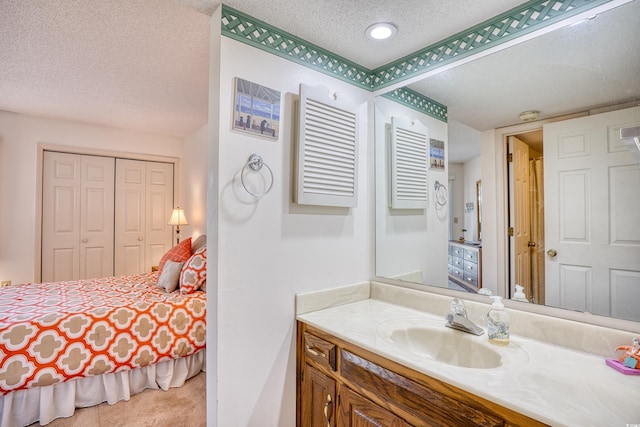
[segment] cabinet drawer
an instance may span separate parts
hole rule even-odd
[[[474,274],[470,274],[469,272],[465,271],[463,277],[464,282],[474,287],[477,287],[478,283],[478,276]]]
[[[336,370],[336,345],[320,338],[309,333],[305,332],[304,335],[304,353],[306,358],[313,361],[320,366],[322,366],[334,371]]]
[[[474,262],[464,260],[464,269],[466,275],[468,273],[476,275],[478,274],[478,264]]]
[[[340,349],[340,373],[343,378],[356,384],[375,396],[384,396],[388,403],[406,412],[414,415],[424,422],[419,426],[434,425],[480,426],[503,426],[503,420],[484,411],[478,410],[415,381],[360,357],[348,351]]]
[[[477,263],[478,261],[478,252],[475,250],[465,249],[464,252],[464,260],[467,261],[471,261]]]
[[[464,250],[460,247],[454,246],[450,246],[451,250],[451,255],[462,258],[464,255]]]
[[[453,276],[462,280],[464,276],[464,272],[462,268],[458,268],[454,266],[453,266],[450,273]]]
[[[451,256],[450,259],[450,264],[455,267],[459,269],[463,269],[464,265],[464,261],[462,258],[454,257],[456,256]]]

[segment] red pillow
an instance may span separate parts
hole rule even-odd
[[[165,253],[160,261],[158,269],[158,277],[160,277],[162,273],[162,269],[167,261],[180,262],[185,262],[190,258],[191,254],[191,238],[187,238],[175,246]]]

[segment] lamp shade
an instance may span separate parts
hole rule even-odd
[[[171,216],[169,220],[168,225],[177,226],[184,225],[188,225],[188,222],[185,216],[184,211],[184,210],[178,207],[173,209]]]

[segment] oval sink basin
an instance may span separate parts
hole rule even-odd
[[[500,353],[483,342],[482,337],[486,340],[486,336],[476,338],[475,336],[443,327],[414,326],[406,328],[396,329],[392,331],[389,337],[392,342],[399,347],[416,355],[428,357],[447,364],[463,367],[481,369],[496,368],[502,364],[502,357]]]
[[[499,347],[489,343],[486,335],[478,336],[445,327],[445,321],[432,319],[410,319],[405,318],[388,320],[378,325],[377,330],[377,336],[387,344],[397,348],[399,352],[404,352],[422,359],[431,360],[459,367],[479,369],[491,369],[510,366],[521,366],[528,362],[528,356],[518,344],[511,343],[507,346]]]

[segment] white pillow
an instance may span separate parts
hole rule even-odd
[[[198,250],[204,246],[206,246],[206,235],[200,235],[199,237],[194,240],[192,240],[191,253],[192,255]]]
[[[163,289],[169,293],[173,292],[178,286],[180,275],[184,262],[167,261],[165,264],[157,283],[159,287]]]

